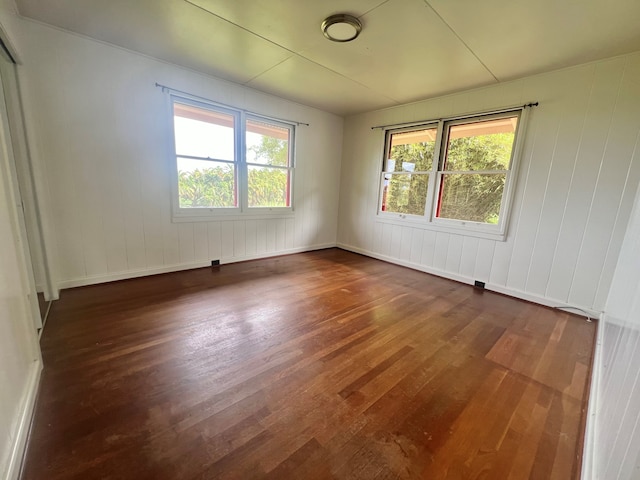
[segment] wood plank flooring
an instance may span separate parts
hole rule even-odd
[[[61,299],[54,303],[41,341],[45,366],[22,479],[97,479],[566,479],[579,478],[581,437],[595,326],[578,317],[336,249],[315,252],[149,277],[63,291]]]

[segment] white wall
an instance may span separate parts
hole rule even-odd
[[[346,248],[463,281],[482,280],[491,289],[550,305],[568,304],[595,312],[603,310],[640,174],[640,153],[637,144],[640,127],[640,55],[635,54],[417,103],[349,117],[345,121],[338,243]],[[502,242],[379,222],[376,215],[384,133],[371,126],[438,118],[526,103],[532,101],[541,103],[531,111],[506,242]]]
[[[597,385],[592,391],[591,415],[595,415],[595,425],[587,439],[587,445],[593,447],[592,463],[589,467],[591,475],[584,478],[608,480],[628,480],[640,478],[640,195],[639,191],[621,250],[600,329],[599,353],[594,369],[594,381]]]
[[[12,17],[10,30],[23,60],[20,76],[34,164],[47,183],[39,194],[47,200],[54,274],[60,288],[144,274],[205,265],[213,258],[226,262],[335,245],[337,232],[337,218],[343,120],[339,117],[197,73],[33,22]],[[310,123],[297,129],[294,218],[211,222],[172,223],[170,209],[170,170],[174,164],[169,141],[172,134],[165,94],[155,86],[156,82],[220,102],[266,115]]]
[[[29,294],[35,295],[35,291],[30,291],[25,259],[16,208],[17,194],[11,180],[9,160],[11,149],[4,100],[0,87],[0,479],[13,479],[17,477],[29,426],[30,415],[35,397],[41,364],[37,338],[29,305]]]

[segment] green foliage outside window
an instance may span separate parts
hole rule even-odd
[[[288,171],[280,168],[271,168],[265,165],[287,166],[288,162],[288,146],[286,141],[262,135],[260,144],[249,149],[255,154],[255,162],[266,166],[248,167],[248,203],[250,207],[282,207],[287,206],[288,178]],[[189,171],[180,171],[178,177],[178,185],[180,208],[186,208],[202,207],[207,208],[232,207],[236,206],[235,197],[235,187],[234,168],[231,164],[227,165]]]
[[[498,224],[500,210],[506,177],[505,173],[485,174],[447,174],[443,175],[442,197],[439,217],[493,224]],[[508,170],[514,138],[514,133],[495,133],[491,134],[457,138],[450,141],[446,160],[445,170],[452,171]]]
[[[506,178],[506,174],[449,174],[442,177],[442,193],[439,217],[484,223],[498,224],[502,196]]]
[[[262,168],[254,168],[250,167],[248,174],[248,203],[249,207],[283,207],[287,206],[287,171],[282,169]]]
[[[235,190],[234,169],[232,165],[222,166],[204,169],[198,169],[191,171],[180,171],[178,177],[179,195],[180,208],[201,207],[207,207],[211,208],[220,207],[231,207],[235,206]]]
[[[470,170],[474,171],[483,170],[508,170],[514,138],[514,133],[492,133],[494,134],[479,135],[457,138],[450,141],[446,161],[446,170],[453,171],[457,170],[462,171]]]
[[[391,159],[395,160],[394,170],[397,174],[388,175],[388,180],[386,202],[386,210],[392,212],[415,215],[424,215],[427,195],[429,174],[399,173],[400,172],[429,172],[432,166],[435,142],[420,142],[416,143],[396,145],[392,147],[389,155]]]
[[[288,171],[283,169],[270,168],[266,165],[287,167],[289,160],[288,141],[269,136],[262,135],[259,144],[247,149],[255,156],[252,160],[248,155],[247,162],[256,163],[266,166],[262,167],[249,166],[248,173],[248,207],[287,207],[288,179]]]
[[[500,210],[506,177],[505,173],[485,174],[474,174],[473,171],[492,170],[508,170],[514,138],[514,133],[496,133],[484,135],[478,135],[452,139],[449,143],[443,179],[439,217],[494,224],[498,223]],[[395,161],[393,173],[386,173],[387,184],[386,189],[385,210],[391,212],[424,216],[429,174],[401,173],[402,172],[431,172],[434,149],[434,141],[393,146],[389,157]],[[464,171],[470,173],[458,174],[447,174],[446,171]]]
[[[262,134],[260,144],[249,147],[248,150],[253,153],[254,159],[247,158],[247,161],[251,163],[257,163],[266,165],[281,166],[288,166],[288,142],[289,141],[268,136],[263,135]]]

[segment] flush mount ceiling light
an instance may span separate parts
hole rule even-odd
[[[324,36],[330,40],[337,42],[348,42],[354,40],[358,36],[362,29],[362,25],[358,18],[347,14],[336,14],[328,17],[322,22],[321,28]]]

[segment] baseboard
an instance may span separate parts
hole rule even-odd
[[[601,313],[590,308],[577,305],[570,305],[555,300],[499,285],[485,283],[486,290],[495,292],[534,303],[554,308],[568,309],[574,313],[583,315],[593,319],[599,318]],[[338,242],[337,246],[342,249],[413,269],[466,284],[473,285],[476,279],[462,275],[415,263],[380,254],[356,247]]]
[[[336,243],[328,243],[324,244],[318,244],[307,247],[296,248],[277,251],[276,252],[262,253],[253,255],[229,258],[225,259],[226,258],[221,259],[221,264],[228,264],[273,257],[313,251],[337,247]]]
[[[8,480],[17,480],[19,477],[25,452],[38,391],[39,382],[43,364],[39,361],[34,361],[31,366],[25,392],[23,394],[17,427],[15,434],[10,436],[13,440],[13,444],[10,446],[11,450],[3,479]]]
[[[589,402],[588,402],[582,459],[581,480],[596,480],[597,476],[597,458],[596,453],[597,423],[599,408],[599,386],[602,370],[602,358],[603,338],[606,320],[604,314],[602,314],[597,325],[597,330],[596,341],[592,366],[591,383],[589,393]]]
[[[473,285],[475,280],[465,276],[426,266],[384,255],[373,252],[353,246],[341,243],[337,243],[337,247],[349,251],[374,258],[391,263],[438,276],[446,278],[467,284]]]
[[[551,299],[515,289],[489,283],[487,283],[485,289],[524,300],[553,308],[565,309],[568,312],[587,317],[590,320],[599,319],[602,312],[591,309],[590,307],[577,305],[571,305]]]
[[[174,264],[165,266],[123,271],[60,281],[57,288],[61,289],[78,287],[147,276],[193,269],[206,267],[211,265],[210,260],[206,261],[182,264]],[[224,264],[236,263],[243,261],[259,259],[298,253],[336,247],[336,243],[327,243],[325,244],[319,244],[303,247],[261,253],[257,254],[234,257],[221,258],[219,263]]]

